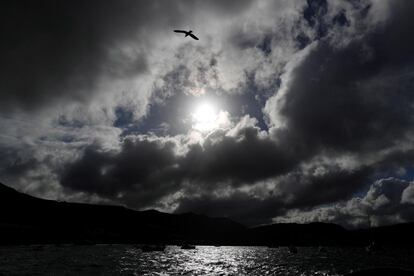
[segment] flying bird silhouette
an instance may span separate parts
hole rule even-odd
[[[190,30],[188,31],[180,30],[174,30],[174,32],[179,33],[184,33],[186,38],[188,36],[189,36],[196,40],[199,40],[199,38],[198,38],[193,34],[191,33],[194,31]]]

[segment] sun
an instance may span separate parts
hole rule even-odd
[[[216,113],[214,109],[211,105],[205,103],[199,106],[198,106],[193,115],[195,120],[198,122],[209,123],[213,121],[216,115]]]
[[[220,129],[225,129],[229,128],[232,124],[230,119],[230,115],[226,110],[221,110],[216,106],[209,102],[204,101],[195,106],[194,110],[191,114],[192,125],[192,129],[202,134],[207,134],[215,130]]]
[[[193,121],[193,128],[199,131],[203,132],[207,132],[212,130],[218,127],[217,122],[217,113],[215,109],[211,104],[207,103],[203,103],[196,107],[196,108],[193,114],[192,113]]]
[[[193,124],[193,128],[199,131],[204,132],[208,132],[213,130],[219,127],[220,124],[218,119],[219,115],[214,107],[209,103],[203,103],[198,106],[197,106],[195,110],[192,114]]]

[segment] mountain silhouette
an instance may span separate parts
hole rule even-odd
[[[169,214],[154,210],[142,211],[136,211],[121,206],[75,203],[61,202],[37,198],[17,191],[0,183],[0,244],[60,243],[139,243],[241,245],[274,245],[278,246],[297,245],[308,246],[331,245],[367,245],[374,241],[380,245],[403,246],[414,246],[414,223],[407,223],[366,229],[348,230],[336,224],[324,223],[294,224],[295,223],[277,224],[248,228],[227,218],[214,218],[193,213],[177,214]]]
[[[145,211],[136,211],[120,206],[100,205],[76,203],[61,202],[36,198],[19,192],[0,183],[0,208],[2,216],[0,218],[0,243],[33,243],[46,242],[50,243],[91,241],[96,242],[133,242],[137,243],[154,242],[177,242],[186,241],[191,242],[195,241],[217,243],[231,240],[231,234],[243,232],[246,228],[242,225],[225,218],[211,218],[206,216],[189,213],[183,214],[168,214],[153,210]]]

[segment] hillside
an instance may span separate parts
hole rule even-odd
[[[326,245],[366,245],[373,241],[381,244],[395,246],[414,246],[414,223],[409,223],[366,229],[348,230],[336,224],[322,223],[298,224],[275,224],[249,228],[227,218],[213,218],[192,213],[178,214],[171,214],[159,212],[154,210],[142,211],[136,211],[120,206],[72,203],[41,199],[24,194],[0,183],[0,244],[45,243],[164,243],[175,244],[185,243],[235,245],[278,245],[282,246],[291,245],[311,246]]]

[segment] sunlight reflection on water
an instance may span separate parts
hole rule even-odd
[[[131,249],[127,251],[126,258],[120,267],[120,272],[125,272],[138,275],[154,275],[155,272],[159,275],[341,275],[346,272],[356,269],[355,264],[361,262],[361,255],[366,255],[362,249],[355,248],[351,250],[340,250],[333,248],[330,249],[330,254],[320,254],[316,248],[300,248],[298,254],[290,254],[286,248],[246,247],[224,247],[198,246],[196,250],[182,250],[178,247],[169,246],[165,252],[161,254],[156,252],[148,253],[142,253],[138,250]],[[371,264],[369,260],[365,260],[365,266],[361,264],[361,267],[372,267],[376,264]],[[396,263],[392,260],[388,260],[389,264]],[[379,261],[378,265],[384,264]]]
[[[0,247],[0,275],[18,274],[45,275],[154,275],[341,275],[356,269],[384,266],[391,266],[410,269],[414,269],[414,255],[412,249],[388,249],[380,254],[371,255],[366,253],[363,248],[327,248],[327,253],[321,253],[315,248],[299,248],[298,254],[292,254],[285,248],[249,247],[240,247],[224,246],[220,247],[208,246],[199,246],[194,250],[183,250],[176,246],[168,246],[164,252],[153,252],[145,253],[133,245],[107,245],[81,246],[67,245],[63,246],[46,245],[42,246],[26,246]]]

